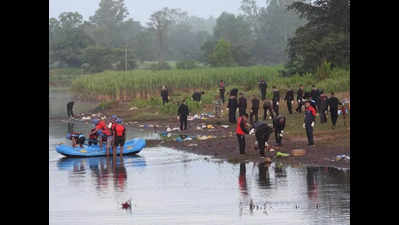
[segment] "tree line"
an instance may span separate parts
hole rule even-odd
[[[178,61],[177,67],[184,69],[194,68],[197,62],[213,67],[286,64],[287,74],[312,72],[325,60],[336,66],[342,67],[348,65],[349,53],[349,0],[318,0],[314,1],[276,0],[267,0],[265,6],[258,6],[255,0],[241,0],[241,13],[237,15],[225,11],[217,18],[210,17],[206,19],[189,15],[180,9],[163,8],[150,15],[149,21],[145,26],[131,18],[123,0],[101,0],[95,14],[85,22],[79,12],[64,12],[57,18],[49,18],[49,51],[50,67],[79,67],[89,72],[98,72],[106,70],[113,70],[136,69],[138,62],[151,61],[158,61],[161,69],[166,60]]]

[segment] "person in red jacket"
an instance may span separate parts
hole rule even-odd
[[[239,116],[237,123],[237,125],[236,132],[239,145],[240,154],[245,154],[245,134],[249,134],[246,124],[248,119],[248,114],[246,113],[242,114],[244,115]]]
[[[306,130],[306,132],[308,140],[308,145],[314,145],[313,135],[313,131],[314,123],[316,115],[316,111],[314,107],[311,105],[310,100],[307,100],[305,103],[305,117],[303,126]]]
[[[116,156],[116,150],[118,146],[120,146],[120,150],[119,154],[121,158],[123,154],[123,148],[125,143],[126,137],[126,128],[121,123],[123,122],[119,119],[117,119],[116,122],[114,129],[114,144],[113,150],[114,148],[113,155]]]

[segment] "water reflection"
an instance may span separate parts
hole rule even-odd
[[[257,182],[260,189],[270,189],[271,184],[270,179],[269,168],[270,164],[263,162],[258,164],[258,177]]]
[[[73,133],[74,127],[74,123],[70,122],[68,122],[67,125],[67,133]]]
[[[285,166],[281,163],[276,163],[275,168],[275,177],[281,178],[286,177],[287,177],[287,174]]]
[[[105,157],[83,158],[64,158],[60,159],[57,163],[57,167],[61,170],[70,170],[69,178],[75,183],[84,182],[84,180],[76,180],[77,174],[86,174],[86,171],[90,170],[90,175],[93,179],[95,187],[97,191],[106,191],[112,181],[115,191],[122,192],[125,190],[127,183],[127,174],[126,165],[133,167],[145,167],[146,163],[145,158],[137,155],[132,156],[116,157]],[[126,164],[126,160],[128,163]]]
[[[113,158],[113,162],[114,188],[117,191],[123,192],[126,185],[127,175],[123,157],[116,157],[116,155],[111,158]]]
[[[247,204],[248,200],[248,195],[249,195],[248,191],[246,175],[246,164],[244,163],[240,163],[240,168],[238,180],[240,193],[241,199],[240,198],[239,209],[239,216],[241,216],[243,215],[243,211]]]
[[[314,202],[318,202],[318,182],[317,173],[319,170],[319,168],[315,167],[308,167],[306,168],[307,172],[306,178],[307,184],[307,191],[309,200],[311,200]]]

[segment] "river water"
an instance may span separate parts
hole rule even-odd
[[[55,151],[55,145],[62,142],[69,143],[64,137],[69,128],[87,133],[90,128],[89,124],[77,122],[72,124],[65,121],[50,119],[49,138],[49,224],[111,224],[115,225],[130,224],[163,224],[324,224],[350,224],[350,191],[349,170],[324,167],[296,167],[274,163],[270,165],[250,162],[238,164],[232,164],[215,159],[162,147],[146,148],[136,156],[126,156],[121,159],[108,157],[66,159]],[[157,134],[129,128],[127,137],[157,138]],[[55,97],[50,91],[50,99],[59,102],[68,98],[68,94],[59,94]],[[130,199],[132,203],[132,210],[121,209],[121,203]],[[65,115],[65,106],[59,106],[59,113],[54,106],[52,114]]]

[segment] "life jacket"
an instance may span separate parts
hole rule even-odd
[[[242,120],[243,120],[243,117],[239,117],[238,120],[237,124],[236,133],[240,135],[245,135],[245,132],[242,130],[240,125]]]
[[[125,131],[125,127],[124,126],[120,124],[116,124],[115,128],[116,136],[120,136],[119,137],[123,136]]]
[[[96,125],[96,129],[104,129],[102,128],[106,127],[105,121],[103,120],[102,120]]]

